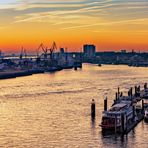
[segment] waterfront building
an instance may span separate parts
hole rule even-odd
[[[64,48],[60,48],[60,53],[62,54],[66,53],[65,52]]]
[[[85,59],[86,58],[91,58],[95,57],[96,50],[96,46],[94,45],[89,45],[87,44],[83,46],[83,51]]]
[[[127,50],[123,49],[122,48],[121,53],[126,53],[126,51]]]

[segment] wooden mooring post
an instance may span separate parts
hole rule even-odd
[[[104,100],[104,111],[107,111],[107,96]]]
[[[144,100],[142,98],[142,114],[144,114]]]
[[[116,91],[116,102],[118,99],[118,93]]]
[[[118,87],[118,98],[119,100],[120,92],[120,87]]]
[[[96,100],[92,99],[91,106],[91,116],[94,120],[95,116],[96,113],[94,112],[96,112],[95,101]]]

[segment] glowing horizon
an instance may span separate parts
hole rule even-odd
[[[34,52],[35,50],[41,42],[50,47],[53,41],[56,42],[58,47],[67,47],[71,51],[81,51],[83,44],[91,43],[97,46],[98,51],[117,50],[124,49],[131,50],[133,49],[139,51],[148,51],[148,44],[147,40],[148,36],[148,17],[147,19],[148,1],[146,0],[141,0],[140,2],[137,0],[41,0],[1,0],[0,5],[0,16],[1,20],[0,25],[0,49],[7,51],[12,52],[21,50],[20,49],[22,45],[31,52]]]

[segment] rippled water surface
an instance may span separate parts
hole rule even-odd
[[[148,124],[142,122],[132,131],[128,135],[123,137],[111,135],[103,135],[99,126],[101,119],[103,107],[103,98],[107,95],[109,99],[109,105],[111,105],[116,90],[118,86],[121,86],[123,92],[127,94],[127,89],[137,84],[143,85],[147,80],[148,83],[148,68],[136,68],[125,66],[114,66],[104,65],[101,67],[94,65],[84,64],[82,70],[75,71],[73,70],[65,70],[51,74],[47,73],[7,80],[0,80],[0,147],[26,147],[24,148],[39,147],[43,148],[58,147],[63,148],[67,147],[71,148],[76,147],[84,148],[91,147],[89,148],[99,147],[106,148],[119,147],[144,148],[148,147],[148,143],[147,139],[148,133]],[[90,103],[93,98],[95,99],[97,112],[96,113],[96,120],[92,123],[90,116]]]

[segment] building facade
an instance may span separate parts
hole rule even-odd
[[[95,57],[96,49],[95,45],[89,45],[87,44],[83,46],[83,53],[85,58],[91,58]]]

